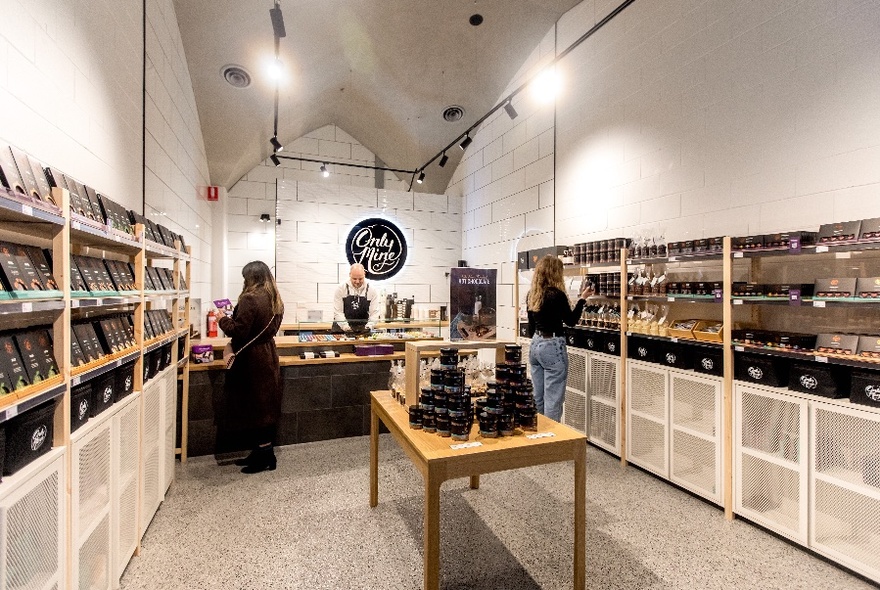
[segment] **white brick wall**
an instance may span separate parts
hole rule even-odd
[[[283,160],[279,168],[266,161],[251,171],[229,191],[228,223],[240,236],[228,241],[229,272],[228,295],[234,299],[241,290],[240,269],[249,261],[259,259],[274,267],[279,287],[286,306],[285,322],[304,321],[308,310],[321,310],[326,322],[332,318],[332,296],[337,285],[347,278],[349,266],[344,251],[344,242],[353,223],[366,217],[385,216],[398,224],[406,237],[409,257],[405,269],[390,281],[374,283],[378,289],[408,297],[414,296],[417,304],[437,306],[446,304],[448,299],[448,281],[445,274],[461,257],[462,228],[460,199],[452,196],[405,192],[408,184],[388,174],[385,178],[387,188],[377,190],[374,171],[330,165],[331,177],[324,179],[318,171],[318,164]],[[285,153],[318,159],[357,161],[369,165],[375,164],[375,157],[347,133],[331,124],[285,146]],[[269,212],[273,219],[271,224],[260,223],[258,219],[261,212]]]

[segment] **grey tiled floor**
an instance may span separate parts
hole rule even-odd
[[[177,468],[176,480],[143,540],[141,555],[132,559],[122,580],[122,590],[157,589],[265,590],[284,589],[416,589],[421,587],[423,490],[420,476],[388,434],[380,442],[380,506],[368,508],[368,436],[281,447],[277,471],[244,476],[232,465],[218,466],[212,458],[196,458]],[[587,500],[587,582],[589,590],[732,589],[859,589],[873,586],[742,521],[727,522],[720,510],[634,468],[621,469],[617,459],[591,447],[588,453]],[[465,479],[444,483],[441,504],[441,587],[447,589],[566,589],[571,587],[572,499],[573,468],[569,463],[483,475],[480,490],[470,490]]]

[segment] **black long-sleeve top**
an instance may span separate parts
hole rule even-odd
[[[572,310],[566,294],[555,288],[549,288],[545,294],[543,303],[539,311],[528,310],[528,335],[533,335],[535,331],[539,331],[546,336],[550,335],[563,336],[563,323],[569,326],[575,326],[580,318],[586,300],[580,299]]]

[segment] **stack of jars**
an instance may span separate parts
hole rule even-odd
[[[440,349],[440,368],[431,370],[431,387],[421,389],[418,405],[409,406],[410,428],[423,430],[456,440],[467,441],[474,418],[470,397],[470,387],[464,385],[465,377],[464,370],[458,367],[459,358],[457,349],[451,348]]]
[[[526,378],[526,368],[521,359],[521,347],[516,345],[505,345],[505,362],[496,365],[495,381],[488,384],[486,398],[476,400],[476,410],[480,427],[480,435],[485,438],[513,435],[516,427],[531,431],[537,430],[537,414],[531,381]]]
[[[624,238],[612,238],[614,239],[601,240],[583,243],[578,243],[574,245],[573,250],[575,264],[582,265],[590,265],[610,263],[615,263],[620,261],[620,253],[621,249],[627,247],[628,241]]]

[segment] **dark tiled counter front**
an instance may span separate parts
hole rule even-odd
[[[283,445],[370,434],[370,391],[387,389],[391,360],[370,360],[340,363],[282,366],[283,390],[282,413],[278,429],[277,444]],[[229,416],[224,391],[225,370],[193,371],[190,375],[189,402],[189,452],[191,456],[227,453],[247,448],[246,435],[236,428],[234,416]]]

